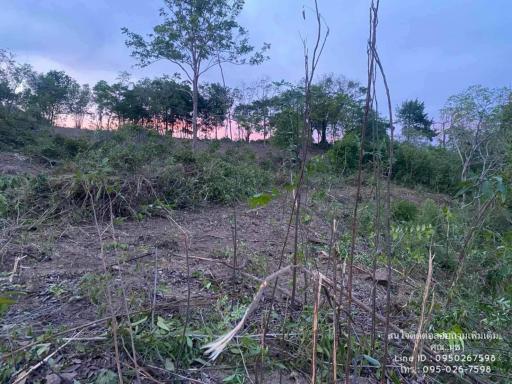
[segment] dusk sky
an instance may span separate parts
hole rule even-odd
[[[405,99],[416,98],[424,101],[428,111],[434,118],[448,97],[473,84],[495,87],[512,85],[511,67],[512,57],[512,2],[508,0],[381,0],[379,19],[378,48],[389,79],[394,107]],[[134,68],[134,63],[120,30],[124,26],[135,32],[148,33],[159,20],[158,10],[164,3],[159,0],[0,0],[0,46],[16,54],[18,61],[31,63],[36,70],[63,69],[81,82],[93,84],[101,79],[113,81],[120,71],[126,70],[138,78],[176,72],[177,68],[165,62],[144,69]],[[301,14],[303,6],[312,7],[312,0],[247,0],[239,22],[249,30],[251,41],[256,47],[265,42],[271,43],[270,60],[259,67],[226,67],[226,80],[229,86],[237,86],[243,81],[249,83],[266,76],[274,80],[299,81],[303,73],[303,64],[301,36],[306,34],[307,25],[313,25],[312,13],[305,23]],[[319,0],[320,9],[331,31],[318,72],[341,74],[348,78],[364,82],[366,74],[366,44],[368,32],[368,0]],[[219,81],[220,77],[215,69],[204,77],[203,81]]]

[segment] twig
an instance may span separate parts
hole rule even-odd
[[[17,256],[14,263],[12,272],[10,274],[9,279],[9,283],[11,283],[12,284],[16,275],[18,268],[19,265],[22,260],[26,258],[26,255],[22,256]]]
[[[337,378],[337,358],[338,336],[338,328],[339,324],[338,307],[336,303],[336,296],[334,299],[333,320],[333,329],[332,364],[332,368],[333,382],[336,382]],[[332,219],[331,232],[329,244],[329,253],[331,257],[333,268],[333,278],[334,286],[337,286],[337,262],[338,252],[334,248],[334,238],[336,231],[336,219]]]
[[[363,123],[360,130],[360,146],[359,151],[356,194],[352,219],[351,240],[348,262],[348,273],[347,290],[348,294],[347,301],[347,313],[351,315],[352,299],[353,264],[354,258],[358,224],[358,215],[359,201],[361,197],[362,173],[364,153],[365,138],[365,134],[368,124],[371,105],[372,89],[372,84],[374,69],[374,49],[376,42],[377,12],[378,6],[378,0],[377,1],[377,7],[372,0],[370,11],[370,32],[368,52],[368,69],[367,88],[365,105]],[[347,328],[347,347],[345,373],[345,383],[349,384],[350,368],[352,349],[352,338],[351,327]]]
[[[236,205],[234,205],[233,208],[233,225],[232,230],[233,252],[233,279],[234,283],[236,281],[237,273],[237,216]]]
[[[121,271],[119,268],[118,273],[120,282],[123,301],[123,307],[125,311],[126,318],[128,325],[128,332],[129,332],[132,355],[131,359],[135,365],[136,379],[137,384],[140,384],[139,367],[137,361],[137,357],[134,339],[133,334],[132,321],[131,323],[130,312],[128,306],[128,301],[126,293],[126,289]],[[112,205],[112,201],[109,195],[109,201],[110,223],[112,239],[116,245],[118,242],[115,234],[114,219],[114,215]],[[118,259],[116,249],[116,258]]]
[[[123,384],[123,379],[121,366],[120,357],[117,334],[118,326],[117,319],[115,315],[114,310],[112,298],[112,294],[110,285],[107,282],[106,287],[107,300],[111,316],[112,324],[111,326],[114,344],[115,356],[119,383]],[[94,221],[98,236],[98,240],[100,244],[100,256],[105,276],[108,276],[109,274],[107,267],[106,257],[104,251],[102,236],[97,217],[94,201],[92,194],[88,192],[90,199],[92,209],[93,213]]]
[[[158,271],[158,249],[155,249],[154,267],[154,271],[153,292],[152,302],[151,315],[151,323],[153,327],[155,323],[154,319],[157,291]]]
[[[317,345],[318,323],[318,314],[320,301],[320,297],[322,284],[322,275],[319,273],[317,273],[317,283],[316,292],[314,300],[313,312],[312,337],[312,362],[311,383],[314,384],[316,383],[317,361]]]
[[[420,351],[421,339],[421,334],[422,334],[425,322],[426,311],[426,307],[429,295],[430,287],[432,281],[433,263],[434,256],[430,248],[429,256],[427,277],[424,289],[423,297],[422,301],[420,317],[417,332],[417,336],[415,340],[413,351],[411,358],[411,368],[413,373],[416,374],[417,372],[418,356]]]
[[[17,384],[23,382],[25,382],[31,373],[46,363],[55,355],[60,351],[78,336],[82,331],[80,331],[72,338],[71,338],[55,350],[55,351],[48,355],[42,360],[36,364],[32,366],[29,370],[21,374],[15,380],[12,384]]]

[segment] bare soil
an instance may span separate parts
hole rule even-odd
[[[91,222],[74,223],[69,220],[58,220],[52,224],[36,225],[29,231],[20,232],[15,228],[5,229],[0,238],[0,269],[6,277],[13,269],[16,258],[20,259],[12,283],[2,278],[3,289],[23,291],[0,321],[0,340],[14,350],[33,341],[32,336],[74,328],[109,315],[104,306],[93,303],[80,287],[86,274],[102,274],[101,244],[103,244],[108,269],[113,271],[114,287],[124,287],[132,309],[146,308],[152,302],[156,277],[156,306],[160,314],[184,313],[189,280],[191,286],[192,306],[208,310],[223,294],[233,298],[253,298],[258,282],[241,274],[234,282],[231,266],[233,251],[233,214],[237,214],[238,263],[244,273],[262,278],[291,262],[293,251],[293,223],[281,262],[281,256],[292,204],[291,195],[282,195],[263,208],[251,209],[245,204],[230,207],[209,205],[198,209],[172,212],[172,219],[164,217],[148,217],[141,221],[115,220],[113,233],[108,222],[100,222],[101,242],[96,226]],[[102,368],[115,369],[112,352],[106,353],[97,346],[98,341],[82,341],[83,348],[74,348],[71,344],[56,355],[58,364],[75,379],[89,380]],[[332,276],[332,264],[326,252],[330,231],[323,208],[311,204],[306,208],[311,214],[311,221],[301,226],[300,241],[309,244],[311,251],[306,256],[306,262],[328,276]],[[41,173],[43,168],[18,155],[2,153],[0,157],[0,174]],[[397,279],[393,287],[396,293],[391,321],[404,328],[412,326],[406,309],[408,286]],[[372,283],[362,264],[354,269],[354,298],[370,306]],[[356,188],[348,185],[332,192],[342,206],[344,221],[340,223],[340,232],[349,228]],[[395,196],[419,203],[431,197],[440,204],[447,203],[444,196],[425,194],[395,186],[392,191]],[[221,382],[228,372],[203,368],[199,382],[210,383]],[[370,327],[369,314],[355,306],[354,323],[363,328]],[[105,322],[83,331],[81,337],[103,337],[106,329]],[[284,303],[290,288],[290,278],[284,278],[279,281],[278,302]],[[385,286],[378,285],[377,293],[378,313],[385,315]],[[47,365],[31,374],[31,380],[46,378],[53,373]],[[286,372],[282,382],[303,382],[297,373]],[[190,259],[191,277],[187,278],[185,231],[188,235],[188,254]],[[120,314],[123,310],[120,295],[116,294],[114,305]],[[364,242],[358,242],[357,252],[362,255],[368,250]],[[300,301],[308,293],[300,278]],[[371,199],[372,189],[364,187],[364,200]],[[276,382],[276,374],[267,374],[268,383]],[[271,299],[269,291],[263,299],[263,305]],[[260,321],[256,313],[249,323]],[[55,382],[67,382],[58,376]]]

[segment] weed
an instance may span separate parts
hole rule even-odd
[[[58,283],[50,284],[48,288],[48,292],[52,294],[54,296],[58,298],[64,295],[67,291],[67,289],[64,282],[62,282]]]
[[[110,370],[106,369],[101,369],[95,377],[94,384],[116,384],[118,381],[118,375],[114,372]]]
[[[87,273],[83,276],[82,276],[79,282],[79,290],[81,296],[85,296],[89,299],[92,304],[96,305],[100,305],[104,301],[106,286],[108,283],[108,277],[102,274]]]
[[[418,209],[415,204],[409,201],[405,200],[401,200],[394,203],[392,209],[392,215],[393,219],[399,222],[409,222],[414,221],[418,213]]]
[[[222,381],[223,383],[230,384],[243,384],[246,382],[245,377],[245,375],[241,372],[237,372],[225,377]]]

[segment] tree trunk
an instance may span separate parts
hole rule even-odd
[[[327,122],[322,122],[321,131],[321,135],[320,146],[322,147],[327,145]]]
[[[267,142],[267,127],[266,118],[264,115],[263,120],[263,128],[264,144],[268,143]]]
[[[192,122],[193,140],[192,147],[194,151],[196,149],[197,135],[198,128],[197,124],[198,110],[198,74],[194,74],[193,83],[193,111]]]

